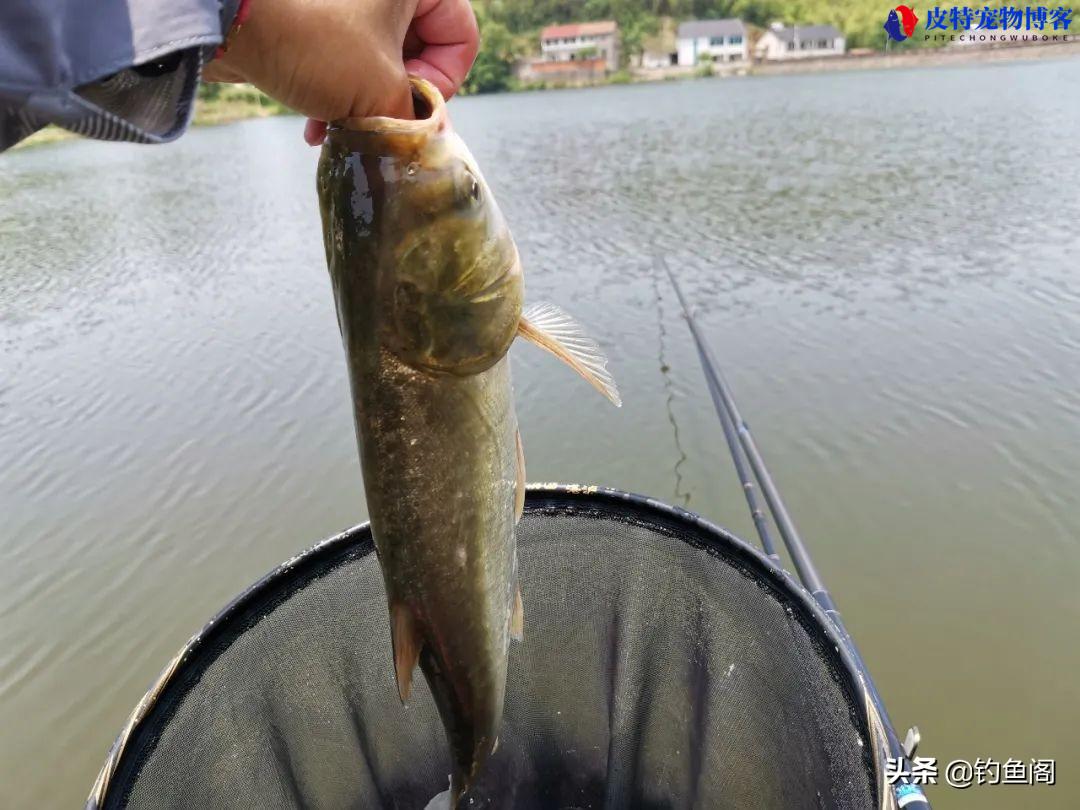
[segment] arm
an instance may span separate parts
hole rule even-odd
[[[222,32],[230,26],[240,0],[95,0],[89,3],[66,0],[4,0],[0,5],[0,152],[50,122],[80,134],[108,140],[159,143],[177,138],[188,125],[202,65],[222,40]]]
[[[478,47],[478,31],[469,0],[252,0],[244,6],[246,17],[221,56],[205,66],[231,26],[242,0],[0,0],[0,151],[50,122],[95,138],[158,144],[178,137],[188,124],[199,79],[251,83],[287,106],[311,118],[306,136],[311,143],[321,142],[326,121],[351,116],[386,115],[412,117],[412,104],[407,71],[429,78],[448,98],[458,89],[472,63]]]

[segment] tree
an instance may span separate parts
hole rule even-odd
[[[482,7],[477,7],[476,11],[481,37],[481,44],[479,52],[464,86],[466,93],[482,93],[497,92],[509,88],[515,59],[514,52],[514,40],[507,26],[489,17]]]
[[[645,0],[586,0],[583,10],[584,19],[615,19],[619,28],[620,50],[620,61],[624,67],[642,53],[644,38],[659,31],[659,21],[651,7],[655,4]]]
[[[640,13],[626,15],[619,23],[622,60],[624,65],[630,63],[633,58],[641,55],[644,49],[644,41],[647,37],[657,33],[660,24],[657,17]]]

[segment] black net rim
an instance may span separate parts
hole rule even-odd
[[[363,523],[324,540],[283,562],[240,593],[203,626],[170,661],[137,705],[110,749],[86,803],[87,810],[123,805],[125,786],[134,782],[155,740],[153,729],[161,727],[205,671],[245,628],[251,627],[277,605],[313,580],[345,563],[375,551],[369,523]],[[595,485],[533,484],[527,487],[525,513],[578,514],[601,511],[608,515],[614,505],[629,524],[642,525],[683,542],[690,542],[763,584],[795,608],[798,621],[812,638],[835,649],[839,673],[851,706],[858,708],[852,719],[874,745],[867,748],[867,764],[871,771],[882,774],[883,762],[878,743],[884,735],[850,642],[815,599],[781,563],[727,530],[690,511],[644,496]],[[879,789],[879,799],[887,801],[889,792]]]

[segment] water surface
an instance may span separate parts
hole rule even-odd
[[[1074,807],[1080,804],[1080,648],[1080,498],[1080,281],[1078,276],[1080,61],[840,75],[704,81],[455,100],[451,114],[484,170],[519,241],[530,298],[558,301],[580,317],[608,350],[626,405],[616,412],[565,368],[526,345],[512,352],[529,479],[602,483],[678,502],[750,538],[753,533],[677,302],[653,263],[657,252],[678,272],[801,529],[901,729],[919,724],[926,754],[943,759],[1057,757],[1057,788],[938,790],[931,796],[946,807]],[[10,807],[61,807],[81,802],[125,717],[169,656],[226,601],[274,565],[318,539],[366,519],[343,361],[320,237],[313,176],[317,153],[303,147],[296,118],[195,130],[173,146],[149,148],[77,142],[0,156],[0,780]]]

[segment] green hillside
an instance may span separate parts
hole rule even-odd
[[[472,0],[482,30],[482,49],[467,88],[471,92],[487,92],[506,88],[512,84],[511,69],[514,59],[537,52],[539,29],[548,24],[613,19],[619,23],[624,59],[639,52],[644,40],[659,30],[662,17],[676,21],[736,17],[762,29],[775,21],[798,25],[833,24],[846,35],[848,48],[885,49],[886,40],[883,25],[893,0],[697,0]],[[923,43],[921,37],[913,37],[903,48],[920,47]],[[920,18],[926,12],[919,8]]]
[[[775,20],[799,24],[831,23],[841,29],[848,37],[852,47],[884,47],[884,33],[882,28],[891,0],[758,0],[474,0],[474,7],[485,19],[502,24],[512,35],[534,31],[547,24],[615,18],[626,33],[665,15],[678,20],[735,17],[763,28]]]

